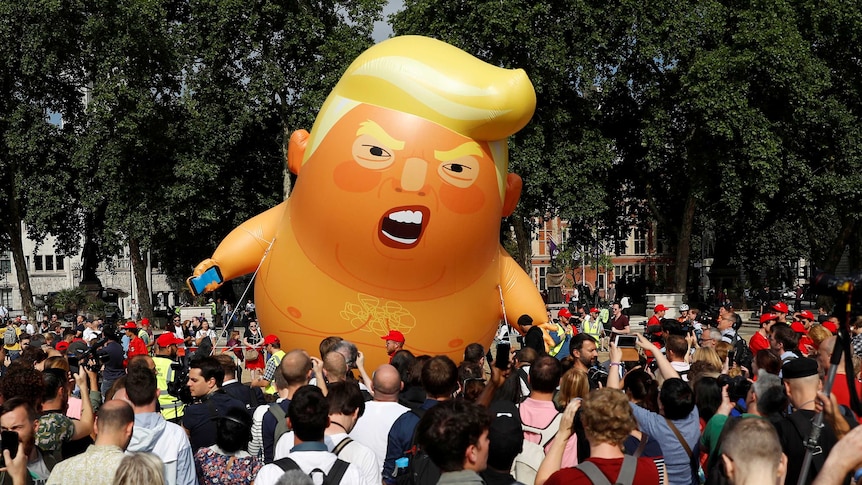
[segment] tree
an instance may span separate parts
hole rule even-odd
[[[0,209],[0,237],[12,250],[24,313],[34,319],[32,304],[33,297],[22,241],[22,226],[26,228],[29,237],[40,242],[49,231],[58,237],[58,252],[72,252],[78,245],[79,214],[66,196],[70,185],[69,155],[69,129],[52,124],[48,116],[57,115],[72,121],[80,111],[81,52],[80,31],[83,22],[78,2],[22,2],[3,0],[0,4],[3,20],[0,24],[0,58],[4,64],[0,72]]]
[[[515,212],[503,227],[513,226],[518,249],[513,257],[529,271],[532,222],[536,216],[558,215],[573,222],[573,239],[585,240],[590,232],[586,224],[610,225],[608,207],[605,200],[607,178],[614,156],[610,141],[599,130],[596,122],[600,113],[598,100],[594,95],[595,63],[589,56],[594,53],[586,47],[592,40],[591,26],[582,22],[581,9],[590,8],[580,1],[553,2],[520,0],[506,3],[504,8],[496,1],[463,2],[455,0],[406,0],[403,10],[392,16],[393,31],[398,35],[415,34],[431,36],[452,44],[494,65],[525,70],[533,83],[537,94],[537,108],[532,121],[520,132],[510,138],[511,171],[523,176],[524,186],[521,200]]]
[[[149,2],[117,2],[104,0],[88,3],[86,34],[87,50],[85,59],[89,82],[87,116],[77,140],[76,157],[79,173],[85,178],[80,196],[90,228],[87,235],[99,259],[118,254],[124,245],[128,247],[142,315],[152,318],[151,296],[145,273],[149,251],[165,232],[173,229],[170,208],[160,190],[172,184],[174,162],[187,146],[184,130],[184,112],[179,104],[184,66],[182,25],[186,9],[183,1],[164,0]]]

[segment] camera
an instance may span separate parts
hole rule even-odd
[[[718,382],[720,387],[728,386],[728,395],[731,402],[734,403],[738,402],[740,399],[744,399],[751,387],[751,382],[742,376],[732,377],[723,374],[718,377]]]
[[[192,401],[192,396],[187,384],[189,376],[189,356],[184,356],[177,362],[170,363],[173,371],[173,379],[167,383],[167,390],[170,395],[175,397],[185,404],[190,404]]]

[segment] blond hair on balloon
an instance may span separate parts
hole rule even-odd
[[[466,137],[487,142],[497,169],[497,178],[502,197],[508,166],[508,149],[506,138],[524,127],[532,117],[536,102],[535,90],[523,69],[505,69],[487,63],[453,46],[434,39],[418,36],[401,36],[384,41],[368,49],[350,65],[323,105],[312,129],[303,161],[307,161],[334,125],[353,108],[363,103],[410,114],[438,124]]]

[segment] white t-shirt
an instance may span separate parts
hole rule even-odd
[[[322,470],[328,473],[335,462],[336,456],[332,453],[328,451],[298,451],[288,455],[306,474],[317,468]],[[285,472],[277,465],[273,464],[269,464],[262,467],[259,471],[255,481],[255,485],[274,485]],[[347,469],[341,481],[344,484],[375,485],[379,485],[380,482],[368,482],[360,473],[355,465],[350,464]],[[315,473],[312,477],[315,485],[322,485],[323,480],[323,476]]]
[[[382,464],[385,459],[388,441],[388,435],[391,428],[396,419],[410,409],[396,402],[385,402],[371,401],[366,403],[365,412],[358,420],[350,434],[352,438],[371,449]]]

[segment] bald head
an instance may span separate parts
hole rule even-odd
[[[292,387],[301,386],[307,384],[309,379],[312,366],[310,358],[306,352],[302,350],[293,350],[284,355],[280,366],[280,370],[288,387]]]
[[[100,408],[95,423],[95,429],[97,434],[96,441],[96,445],[115,445],[125,450],[131,438],[134,422],[134,413],[130,404],[123,400],[114,399],[105,402]]]
[[[400,390],[401,392],[402,384],[398,370],[393,366],[389,364],[384,364],[377,368],[373,374],[372,378],[374,391],[374,401],[389,401],[393,402],[397,401]]]
[[[331,351],[324,355],[323,364],[323,369],[327,377],[328,382],[340,382],[346,380],[347,368],[347,364],[344,355],[338,352]]]

